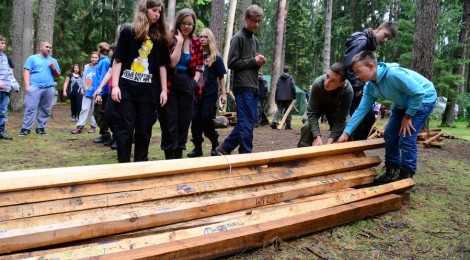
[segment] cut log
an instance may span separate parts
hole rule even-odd
[[[341,143],[327,145],[298,148],[276,151],[246,154],[211,157],[180,159],[177,164],[173,160],[168,160],[110,165],[101,165],[61,168],[41,170],[29,170],[0,173],[0,192],[71,185],[75,184],[128,179],[162,176],[194,171],[226,169],[237,167],[263,165],[272,163],[348,153],[383,147],[384,141],[380,139],[369,140]]]
[[[255,248],[260,247],[274,238],[288,239],[323,230],[362,219],[368,217],[384,213],[401,208],[401,197],[397,195],[393,194],[345,205],[321,210],[312,213],[308,213],[263,223],[256,225],[252,225],[223,232],[218,232],[202,237],[197,237],[185,239],[163,244],[137,249],[129,250],[118,253],[101,256],[94,259],[147,259],[151,258],[166,259],[205,259],[214,258]]]
[[[0,230],[0,253],[4,253],[88,238],[113,234],[174,223],[257,207],[264,205],[273,204],[286,200],[315,195],[329,191],[354,186],[372,181],[373,177],[370,172],[362,174],[354,172],[336,175],[316,177],[323,180],[270,190],[238,195],[227,198],[204,199],[200,201],[180,203],[173,205],[160,205],[156,203],[143,203],[140,207],[135,204],[131,207],[114,207],[96,210],[94,215],[88,211],[25,219],[2,222],[2,230]]]
[[[281,182],[303,178],[369,168],[379,165],[382,161],[378,156],[343,160],[334,163],[324,164],[314,166],[288,169],[258,174],[209,181],[181,183],[174,185],[128,192],[99,195],[77,198],[35,203],[5,207],[0,207],[0,221],[10,220],[30,217],[46,215],[97,208],[101,208],[113,206],[155,200],[180,196],[188,196],[194,194],[232,189],[243,187]]]

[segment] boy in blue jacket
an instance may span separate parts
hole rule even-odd
[[[373,53],[369,51],[363,51],[356,55],[351,62],[358,79],[365,83],[364,94],[360,103],[337,142],[345,142],[378,98],[383,98],[394,102],[390,119],[385,130],[385,159],[386,173],[377,178],[375,182],[381,184],[412,177],[416,173],[417,155],[417,136],[435,106],[437,95],[433,83],[414,71],[400,67],[395,63],[378,63]]]

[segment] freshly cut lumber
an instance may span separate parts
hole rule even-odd
[[[430,138],[423,142],[423,144],[427,146],[431,144],[430,143],[435,141],[445,133],[443,132],[441,132],[436,135]]]
[[[332,163],[340,160],[365,157],[364,152],[360,152],[352,153],[299,160],[274,163],[267,165],[237,167],[239,168],[184,173],[172,175],[129,180],[124,180],[93,183],[64,186],[30,190],[25,190],[0,193],[0,206],[16,205],[37,202],[96,195],[120,192],[131,191],[154,188],[184,183],[188,180],[196,180],[200,181],[220,179],[246,175],[264,173],[277,170],[281,170],[299,167],[316,165],[326,163]],[[136,181],[140,185],[135,185]]]
[[[79,258],[95,256],[101,254],[106,254],[139,248],[181,240],[220,232],[224,232],[252,225],[258,225],[267,222],[295,216],[311,212],[314,213],[319,210],[386,194],[393,192],[402,192],[412,187],[414,183],[412,179],[409,179],[380,186],[340,192],[334,194],[334,196],[325,196],[321,199],[315,198],[316,196],[305,198],[296,203],[276,204],[275,207],[261,208],[257,208],[250,211],[250,213],[228,221],[182,230],[178,230],[166,233],[121,240],[117,242],[113,242],[96,245],[71,251],[58,252],[47,255],[43,255],[43,259],[53,259],[62,258],[66,254],[72,258]],[[90,255],[90,252],[96,252],[99,254]]]
[[[248,175],[236,177],[206,181],[181,183],[173,185],[136,191],[124,192],[75,198],[3,207],[0,207],[0,221],[1,221],[61,213],[89,209],[106,207],[140,202],[180,196],[186,196],[198,193],[232,189],[242,187],[267,184],[323,175],[369,168],[380,164],[381,160],[378,156],[342,160],[332,163],[316,165],[308,167],[293,168],[252,175]]]
[[[277,128],[279,130],[281,130],[286,120],[295,104],[295,100],[292,100],[291,104],[289,106],[286,110],[280,122],[278,123]]]
[[[91,183],[103,181],[119,180],[152,177],[196,171],[223,169],[237,167],[263,165],[272,163],[279,162],[342,154],[384,147],[384,141],[380,139],[367,140],[332,144],[328,145],[297,148],[276,151],[234,155],[210,157],[180,159],[178,163],[170,160],[121,164],[101,165],[35,170],[30,170],[7,172],[0,173],[0,192],[70,185],[84,183]]]
[[[252,208],[281,202],[286,200],[315,195],[337,189],[347,188],[372,181],[373,174],[366,170],[361,170],[365,172],[361,174],[355,172],[316,177],[323,180],[309,182],[287,187],[245,194],[241,194],[226,198],[216,198],[164,206],[157,203],[143,203],[140,207],[135,204],[131,207],[126,206],[105,208],[94,211],[94,215],[87,211],[8,221],[2,222],[0,233],[0,253],[9,252],[89,238],[119,233],[163,225]]]
[[[105,252],[116,252],[111,249],[117,246],[123,250],[126,248],[131,249],[129,245],[134,243],[133,239],[139,239],[144,236],[149,240],[152,235],[198,227],[224,222],[252,214],[254,210],[250,210],[238,211],[230,213],[173,224],[131,232],[87,240],[87,244],[83,241],[71,245],[42,250],[30,251],[31,252],[12,254],[8,255],[8,260],[41,257],[44,259],[62,259],[65,254],[79,258],[83,256],[91,257],[96,255],[100,255]],[[292,200],[287,201],[279,204],[275,204],[258,207],[256,210],[266,209],[276,207],[285,203],[293,204],[308,201],[319,200],[335,196],[342,192],[355,190],[352,188],[347,188],[318,195]],[[88,252],[103,252],[100,254],[91,254]],[[4,260],[0,255],[0,260]]]
[[[401,209],[401,197],[393,194],[383,196],[336,207],[324,209],[312,212],[262,223],[255,225],[251,225],[222,232],[217,232],[201,237],[200,236],[142,248],[134,249],[112,254],[99,256],[94,259],[203,259],[214,258],[262,246],[267,242],[276,237],[283,239],[288,239],[315,232],[359,220],[367,217],[385,213],[394,210]]]

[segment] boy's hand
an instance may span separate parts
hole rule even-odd
[[[263,66],[266,62],[266,58],[262,55],[258,53],[257,53],[255,57],[256,62],[259,66]]]
[[[349,138],[349,135],[346,133],[342,133],[342,135],[338,138],[337,143],[347,142]]]
[[[412,126],[412,118],[410,117],[403,117],[401,124],[400,130],[399,132],[399,136],[400,136],[406,137],[407,133],[410,137],[412,132],[411,130],[412,128],[413,132],[417,130]]]
[[[0,89],[4,89],[5,88],[5,84],[2,82],[0,82]]]

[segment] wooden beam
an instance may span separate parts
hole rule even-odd
[[[286,120],[295,104],[295,99],[294,99],[286,110],[280,122],[278,123],[277,128],[279,130],[281,130]]]
[[[262,165],[279,162],[342,154],[384,147],[384,141],[380,139],[374,139],[372,140],[367,140],[308,147],[290,149],[267,152],[222,156],[181,159],[177,162],[170,160],[163,160],[159,161],[104,165],[85,166],[37,170],[30,170],[7,172],[0,174],[0,192],[70,185],[84,183],[141,178],[177,174],[186,172],[223,169],[227,169],[235,167],[252,166]]]
[[[443,132],[441,132],[436,135],[430,138],[423,142],[424,145],[426,146],[430,145],[430,143],[435,141],[445,133]]]
[[[384,213],[401,208],[401,197],[397,195],[391,194],[383,196],[349,204],[276,220],[234,229],[223,232],[218,232],[202,237],[195,237],[152,246],[145,247],[97,257],[94,259],[204,259],[215,258],[263,246],[266,243],[277,237],[283,239],[288,239],[327,229],[333,227],[359,220],[364,218]]]
[[[412,187],[414,183],[412,179],[409,179],[379,186],[335,193],[335,196],[324,196],[320,199],[315,196],[302,199],[296,203],[276,204],[268,208],[258,208],[250,210],[249,214],[245,214],[235,219],[208,225],[181,230],[177,230],[170,232],[127,239],[123,239],[117,242],[104,243],[90,247],[75,250],[56,253],[42,256],[45,259],[61,259],[66,254],[71,258],[75,259],[95,256],[106,253],[106,254],[118,252],[160,244],[168,243],[174,241],[179,241],[190,238],[199,237],[203,241],[208,234],[230,231],[236,229],[282,219],[308,213],[314,213],[319,210],[362,200],[387,194],[394,192],[401,192]],[[88,252],[97,252],[98,254],[92,255]]]
[[[76,198],[9,206],[4,207],[0,207],[0,221],[2,221],[61,213],[81,210],[114,206],[181,196],[187,196],[200,193],[226,190],[230,189],[281,182],[304,178],[356,170],[365,169],[379,165],[382,161],[378,156],[370,157],[341,160],[333,163],[323,164],[305,167],[286,169],[251,175],[240,176],[236,177],[206,181],[180,183],[175,185],[125,192],[91,196]]]
[[[297,185],[250,193],[241,194],[226,198],[217,197],[212,199],[206,199],[202,197],[200,201],[195,198],[194,202],[185,202],[172,205],[162,205],[156,202],[136,204],[129,206],[114,207],[48,216],[2,222],[0,233],[0,253],[9,252],[89,238],[119,233],[174,223],[257,207],[264,205],[274,204],[283,201],[323,193],[328,191],[350,187],[372,181],[373,175],[365,169],[363,175],[355,172],[316,177],[319,181],[303,183]]]
[[[89,258],[98,254],[90,255],[90,252],[113,252],[111,248],[115,247],[126,248],[125,243],[130,244],[134,243],[133,239],[139,239],[145,237],[150,239],[149,235],[152,235],[204,226],[224,222],[252,214],[253,210],[238,211],[230,213],[177,223],[163,226],[119,234],[98,238],[91,239],[84,241],[76,241],[62,247],[56,247],[48,249],[31,251],[13,254],[8,254],[8,259],[23,259],[37,257],[41,257],[44,259],[63,259],[65,254],[79,258],[84,257],[86,251]],[[348,188],[330,192],[322,194],[288,201],[278,204],[266,205],[255,209],[260,210],[276,207],[285,203],[293,204],[315,200],[319,200],[336,196],[340,193],[355,190],[352,188]]]
[[[139,179],[126,180],[103,182],[73,185],[30,190],[25,190],[0,193],[0,206],[15,205],[54,200],[113,193],[154,188],[184,183],[188,180],[196,180],[200,181],[220,179],[232,177],[263,173],[278,170],[282,170],[306,166],[318,165],[325,163],[332,163],[340,160],[366,157],[363,151],[355,153],[351,153],[324,157],[312,158],[307,159],[274,163],[267,165],[238,167],[238,168],[216,170],[197,172],[188,172],[179,174]],[[136,181],[140,185],[135,185]]]

